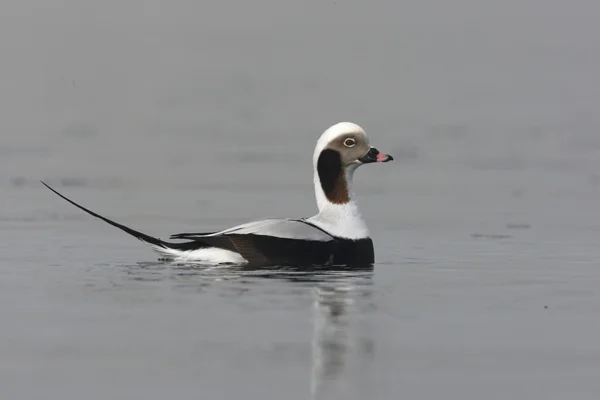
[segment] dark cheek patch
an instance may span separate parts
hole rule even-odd
[[[317,169],[322,188],[329,201],[335,204],[343,204],[348,202],[349,198],[347,184],[342,166],[341,157],[340,153],[334,150],[326,149],[320,153],[317,165]]]

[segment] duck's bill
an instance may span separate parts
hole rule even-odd
[[[380,152],[380,151],[373,147],[371,147],[370,151],[362,157],[361,156],[358,160],[363,163],[384,162],[392,161],[394,159],[391,155]]]

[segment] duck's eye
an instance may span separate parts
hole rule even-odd
[[[351,138],[348,138],[343,141],[345,142],[343,142],[346,147],[353,147],[356,143],[355,139]]]

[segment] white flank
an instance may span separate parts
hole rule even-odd
[[[196,250],[184,251],[173,249],[165,248],[153,245],[151,247],[162,256],[176,262],[190,262],[210,265],[229,264],[242,265],[247,263],[247,260],[245,259],[238,253],[224,249],[216,248],[204,248]]]

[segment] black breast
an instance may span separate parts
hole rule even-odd
[[[334,255],[334,264],[339,265],[365,265],[374,263],[374,252],[373,243],[370,238],[365,238],[356,240],[346,239],[339,239],[334,242],[335,249],[333,253]]]

